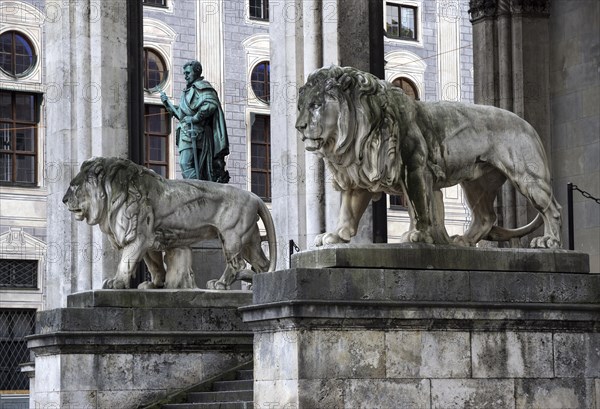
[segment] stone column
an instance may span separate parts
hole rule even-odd
[[[340,196],[327,181],[331,180],[321,161],[311,154],[307,154],[294,126],[297,112],[297,88],[303,84],[310,72],[324,65],[336,64],[353,66],[371,72],[378,63],[383,73],[383,39],[381,18],[377,19],[375,11],[382,12],[380,4],[375,2],[358,2],[347,0],[313,0],[289,2],[272,2],[271,7],[272,20],[270,24],[272,77],[271,129],[274,136],[271,144],[273,213],[278,229],[280,269],[288,266],[288,242],[291,238],[303,249],[313,247],[314,235],[336,227]],[[372,213],[369,208],[361,222],[355,242],[373,242]]]
[[[297,86],[304,81],[303,63],[304,57],[303,22],[302,13],[304,2],[300,0],[281,2],[273,2],[270,9],[271,20],[270,27],[270,36],[271,64],[274,68],[271,73],[271,134],[275,136],[271,139],[272,183],[272,212],[278,235],[278,268],[288,268],[289,260],[287,243],[292,239],[303,248],[306,248],[306,234],[305,171],[305,157],[304,148],[295,128]]]
[[[57,13],[45,23],[46,56],[45,61],[46,78],[50,81],[46,99],[46,170],[55,177],[48,179],[48,250],[46,273],[46,309],[66,306],[66,295],[79,291],[100,287],[103,279],[114,273],[117,255],[97,227],[91,227],[74,220],[62,202],[62,198],[82,162],[93,156],[127,156],[128,149],[127,120],[127,17],[125,2],[104,3],[97,0],[86,0],[66,3],[48,0],[45,8]]]
[[[313,240],[315,236],[325,231],[325,167],[323,159],[305,150],[305,161],[307,169],[305,203],[307,209],[313,209],[307,213],[306,227],[306,248],[313,246]],[[305,0],[303,12],[304,60],[303,68],[306,75],[323,66],[323,17],[322,0]]]
[[[514,112],[532,124],[542,139],[547,155],[550,153],[549,114],[549,56],[548,1],[518,0],[470,0],[470,11],[473,28],[475,86],[475,103],[497,106]],[[525,198],[517,194],[513,186],[506,184],[498,198],[499,216],[499,224],[511,228],[524,225],[535,216],[535,212],[527,203]],[[512,245],[517,246],[520,242],[516,240]],[[530,166],[538,166],[534,162]]]

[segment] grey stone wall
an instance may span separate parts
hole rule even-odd
[[[552,0],[551,4],[550,25],[550,84],[552,159],[552,171],[554,178],[554,190],[559,202],[563,205],[563,238],[567,246],[566,199],[567,182],[572,182],[595,197],[600,199],[600,73],[598,69],[600,58],[600,3],[593,0],[567,1],[563,0]],[[592,200],[584,198],[580,193],[574,191],[574,214],[575,248],[590,254],[591,271],[600,273],[600,206]]]

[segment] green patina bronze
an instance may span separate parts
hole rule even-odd
[[[173,105],[165,94],[161,91],[161,99],[169,113],[179,120],[176,133],[176,143],[178,147],[180,165],[184,179],[198,179],[226,183],[230,180],[229,173],[225,168],[225,158],[229,153],[229,144],[224,114],[217,93],[210,83],[202,78],[202,67],[199,61],[190,61],[184,65],[183,71],[187,86],[183,91],[178,107]]]

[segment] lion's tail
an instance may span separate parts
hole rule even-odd
[[[522,227],[515,229],[509,229],[501,227],[494,225],[490,231],[484,239],[484,240],[495,241],[507,241],[513,238],[519,238],[524,236],[534,231],[543,224],[543,220],[540,214],[537,214],[535,218],[528,224]]]
[[[277,243],[275,229],[273,220],[270,212],[264,201],[259,199],[258,214],[262,221],[265,227],[266,233],[266,239],[268,242],[270,263],[269,264],[268,272],[272,272],[276,270],[277,260]]]

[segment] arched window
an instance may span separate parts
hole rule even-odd
[[[7,74],[13,77],[21,77],[26,75],[34,66],[36,62],[36,56],[34,48],[30,40],[24,35],[16,31],[8,31],[0,34],[0,69]]]
[[[256,65],[253,69],[251,73],[251,83],[252,89],[256,97],[261,101],[267,104],[271,103],[270,102],[270,63],[267,61],[262,61]]]
[[[168,74],[167,66],[162,57],[155,51],[149,48],[144,48],[144,87],[146,91],[155,92],[163,85],[167,78]]]
[[[418,90],[415,84],[410,80],[404,77],[400,77],[393,80],[392,84],[397,87],[401,88],[407,95],[415,99],[415,100],[419,100]]]

